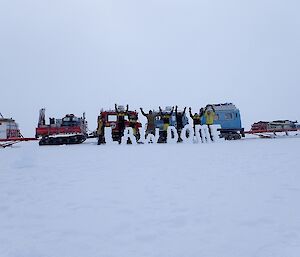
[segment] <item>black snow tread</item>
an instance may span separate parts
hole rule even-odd
[[[39,141],[39,145],[41,146],[46,145],[64,145],[75,144],[79,144],[83,143],[86,139],[87,137],[84,135],[78,135],[74,136],[58,137],[57,138],[51,137],[43,138]]]

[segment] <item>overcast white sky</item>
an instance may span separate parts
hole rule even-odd
[[[253,122],[258,120],[287,119],[300,119],[299,100],[300,86],[300,0],[146,0],[0,0],[0,78],[1,98],[0,111],[3,115],[16,118],[26,136],[32,136],[38,119],[38,112],[41,107],[47,107],[46,115],[60,117],[67,113],[81,114],[85,110],[91,129],[95,129],[98,112],[101,108],[113,107],[114,103],[128,104],[134,108],[142,106],[146,109],[169,105],[190,106],[198,109],[207,103],[234,102],[241,110],[243,121],[246,128]]]

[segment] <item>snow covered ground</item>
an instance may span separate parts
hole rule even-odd
[[[91,141],[81,145],[44,147],[39,147],[36,142],[19,144],[11,148],[0,149],[0,257],[199,257],[300,257],[300,170],[299,166],[300,154],[300,138],[285,139],[253,139],[211,144],[153,145],[122,146],[116,145],[98,146]]]

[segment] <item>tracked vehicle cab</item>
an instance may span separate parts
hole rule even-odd
[[[80,126],[81,122],[80,118],[78,118],[73,114],[67,114],[62,120],[61,126],[69,127],[76,126]]]

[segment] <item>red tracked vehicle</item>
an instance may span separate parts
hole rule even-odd
[[[80,119],[73,114],[68,114],[62,119],[49,118],[49,124],[46,124],[45,119],[45,109],[41,109],[40,112],[38,126],[36,129],[36,138],[40,140],[38,145],[52,145],[75,144],[79,144],[84,142],[87,138],[87,123],[85,119],[85,113]]]

